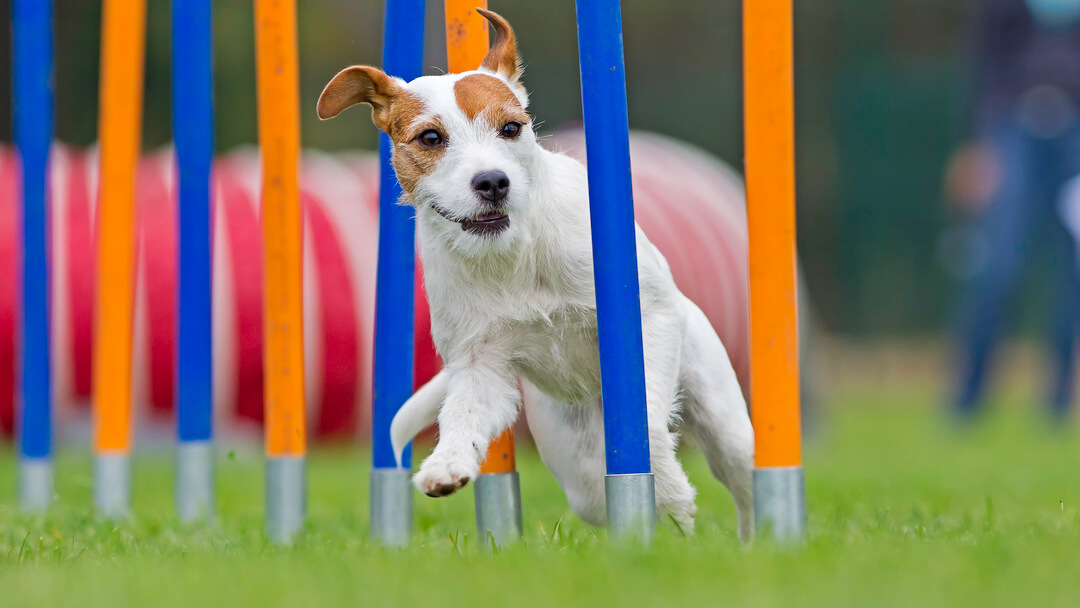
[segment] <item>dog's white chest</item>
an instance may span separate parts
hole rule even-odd
[[[513,329],[514,364],[520,374],[549,396],[565,403],[576,403],[600,393],[600,373],[595,310],[562,310],[552,315],[550,324],[540,320],[522,324]]]

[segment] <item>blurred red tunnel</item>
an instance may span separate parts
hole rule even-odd
[[[370,420],[373,318],[377,238],[378,159],[372,154],[330,154],[307,152],[302,160],[301,179],[304,227],[305,348],[310,429],[318,440],[366,438]],[[704,310],[727,347],[745,394],[749,375],[746,262],[747,242],[743,187],[739,176],[718,160],[690,146],[651,134],[632,133],[631,144],[636,219],[669,262],[679,287]],[[214,171],[214,313],[216,426],[226,436],[258,435],[262,417],[261,229],[259,222],[259,168],[257,150],[244,148],[218,159]],[[52,157],[50,184],[51,293],[54,381],[59,439],[65,438],[68,428],[86,422],[91,380],[97,162],[94,152],[58,146]],[[172,150],[164,150],[144,157],[139,168],[137,190],[139,216],[134,388],[139,429],[168,430],[175,406],[176,254],[176,196]],[[10,148],[0,149],[0,345],[0,435],[12,434],[16,379],[18,209],[17,160]],[[415,382],[418,386],[431,377],[441,365],[430,340],[428,310],[419,271],[417,281]],[[545,145],[581,157],[585,154],[582,133],[570,130],[558,134]]]

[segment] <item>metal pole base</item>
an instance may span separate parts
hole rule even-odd
[[[121,519],[129,516],[131,489],[131,475],[130,456],[126,454],[107,454],[95,456],[94,498],[96,506],[101,515],[111,519]]]
[[[646,544],[651,542],[656,526],[656,516],[654,478],[652,473],[639,474],[606,475],[605,480],[606,509],[609,532],[612,538],[618,541],[635,540]]]
[[[410,482],[411,470],[402,468],[373,468],[371,472],[370,489],[370,530],[371,538],[382,546],[396,548],[405,547],[410,540],[412,520],[412,487]]]
[[[175,499],[178,517],[182,522],[187,523],[201,520],[210,521],[214,516],[214,485],[213,462],[214,453],[212,441],[189,441],[179,443],[177,451],[177,461],[176,494]]]
[[[520,493],[519,476],[516,472],[482,474],[477,476],[474,487],[477,528],[481,541],[485,547],[490,547],[489,534],[497,548],[520,540],[523,535],[523,520]]]
[[[803,467],[789,467],[759,468],[753,472],[755,523],[756,532],[760,535],[769,536],[779,542],[793,542],[801,540],[805,536],[806,523],[805,487]]]
[[[306,468],[305,457],[268,457],[266,463],[266,534],[272,540],[280,544],[290,544],[303,529],[306,511]]]
[[[20,504],[23,510],[34,512],[41,512],[47,510],[53,499],[52,470],[52,463],[50,458],[24,458],[20,461],[19,474],[19,488]]]

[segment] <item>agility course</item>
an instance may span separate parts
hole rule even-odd
[[[651,537],[655,521],[647,439],[644,434],[644,383],[641,341],[638,303],[628,131],[618,2],[578,4],[586,148],[588,153],[604,395],[618,407],[604,408],[608,462],[608,520],[615,536]],[[302,529],[306,510],[305,458],[307,441],[302,270],[302,246],[295,6],[267,1],[256,5],[262,222],[264,427],[267,462],[266,512],[268,536],[287,543]],[[130,509],[130,455],[133,448],[133,395],[136,253],[136,197],[146,5],[112,1],[103,12],[100,158],[92,382],[96,506],[104,516],[124,517]],[[176,504],[182,521],[213,517],[213,373],[211,164],[213,133],[210,3],[177,4],[174,10],[174,123],[177,161],[176,370],[177,471]],[[388,444],[390,419],[413,389],[413,310],[414,260],[412,217],[396,202],[401,195],[389,159],[389,139],[382,139],[378,252],[373,359],[371,530],[374,537],[389,545],[406,545],[411,524],[410,458],[398,463]],[[776,270],[776,261],[793,256],[793,228],[779,244],[751,245],[750,300],[769,303],[751,318],[765,318],[773,334],[752,341],[764,355],[779,338],[788,345],[789,389],[761,401],[755,412],[768,412],[773,399],[797,413],[768,422],[769,429],[798,423],[795,273]],[[520,488],[515,466],[512,428],[493,444],[476,486],[478,527],[501,545],[522,534]],[[21,485],[26,508],[43,508],[51,491],[48,442],[52,401],[48,388],[24,394],[20,418],[24,462]],[[23,208],[45,208],[49,122],[48,81],[40,78],[35,116],[16,118],[22,132],[33,132],[19,139],[20,155],[39,159],[24,165],[24,184],[36,179],[40,189],[23,189]],[[446,12],[448,61],[451,71],[472,70],[487,51],[487,21],[463,4],[448,3]],[[410,79],[418,74],[424,32],[404,24],[422,5],[388,3],[384,66]],[[38,247],[40,259],[25,253],[23,310],[48,311],[45,241],[23,238],[24,248]],[[767,79],[758,92],[751,74],[778,69],[778,65],[757,65],[747,52],[748,94],[776,104],[769,112],[791,114],[791,104],[772,97],[791,97],[791,85],[776,87]],[[778,22],[780,29],[748,42],[770,52],[775,38],[792,34],[782,11],[772,14],[746,13],[748,31]],[[52,384],[47,351],[23,353],[24,386]],[[753,297],[755,272],[788,294],[786,307],[775,307],[775,295]],[[791,184],[762,196],[771,207],[794,207]],[[775,519],[769,507],[775,496],[801,496],[801,476],[796,489],[769,490],[757,511]],[[44,214],[24,213],[23,235],[46,233]],[[47,335],[48,320],[24,316],[23,336]],[[754,116],[748,114],[748,136],[792,140],[789,119],[787,132],[754,132]],[[800,536],[802,524],[778,524],[780,536]],[[775,164],[776,158],[756,159],[750,146],[750,163]],[[797,443],[786,429],[783,439],[797,455]],[[40,31],[49,14],[32,15]],[[47,32],[37,31],[39,46],[48,44]],[[600,145],[590,131],[609,134]],[[793,144],[779,153],[793,155]]]
[[[895,282],[894,307],[936,282],[932,268],[905,283],[905,260],[883,260],[895,240],[935,248],[910,222],[927,198],[918,172],[889,181],[914,102],[944,67],[895,42],[914,31],[933,42],[953,21],[928,24],[906,3],[875,29],[865,19],[878,9],[783,1],[713,3],[462,1],[383,0],[259,0],[240,8],[209,0],[160,4],[107,0],[100,14],[38,0],[16,0],[12,6],[13,139],[0,145],[0,445],[0,595],[11,605],[410,605],[425,604],[845,606],[1072,605],[1076,593],[1071,559],[1080,540],[1074,424],[1041,420],[1023,384],[1046,366],[1036,354],[1007,352],[1004,390],[985,417],[962,426],[941,415],[942,372],[950,366],[939,337],[906,329],[882,342],[842,332],[843,323],[885,318],[888,303],[858,300],[821,270],[876,265],[865,294]],[[411,215],[364,110],[329,124],[315,121],[316,87],[350,62],[377,65],[405,78],[475,68],[494,39],[475,5],[505,14],[519,35],[531,105],[545,145],[589,165],[603,364],[609,529],[593,528],[576,515],[521,419],[491,445],[478,478],[452,498],[427,499],[408,478],[439,435],[429,428],[399,463],[387,431],[396,409],[440,370]],[[699,305],[726,347],[756,428],[755,497],[758,536],[749,547],[739,541],[732,501],[689,436],[678,453],[697,492],[694,533],[652,510],[651,465],[643,422],[643,364],[631,222],[636,221],[667,260],[677,287]],[[71,18],[102,32],[100,88],[73,84]],[[893,183],[898,196],[913,196],[900,213],[878,215],[843,202],[867,182]],[[808,294],[830,330],[806,341]],[[822,75],[811,59],[833,53],[848,71]],[[98,123],[92,138],[69,135],[80,111]],[[919,155],[932,156],[934,140],[912,125]],[[250,113],[251,137],[224,136]],[[851,246],[853,235],[880,243],[871,251]],[[883,62],[893,66],[893,83],[876,78]],[[250,71],[250,83],[228,71],[239,63]],[[887,119],[870,110],[886,97]],[[833,18],[835,30],[808,32]],[[73,105],[72,93],[100,102]]]

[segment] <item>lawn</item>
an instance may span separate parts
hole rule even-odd
[[[526,527],[525,543],[491,556],[475,538],[471,489],[452,498],[436,500],[416,495],[415,544],[404,552],[383,551],[367,541],[367,455],[360,451],[316,452],[309,462],[309,520],[306,534],[293,548],[268,544],[262,534],[262,465],[256,454],[223,455],[219,467],[220,514],[216,526],[181,526],[171,512],[171,468],[166,454],[145,454],[135,463],[135,518],[117,525],[93,517],[90,507],[90,463],[85,454],[65,453],[59,462],[57,507],[46,516],[26,516],[14,509],[14,465],[10,448],[0,460],[0,606],[158,606],[457,605],[830,606],[1073,606],[1080,592],[1080,446],[1075,428],[1051,430],[1045,420],[1017,400],[1000,402],[989,419],[969,429],[952,428],[937,413],[929,394],[849,392],[820,414],[805,452],[810,536],[801,547],[782,548],[763,541],[748,549],[736,541],[732,502],[692,449],[684,456],[699,493],[698,535],[685,539],[671,523],[663,524],[652,549],[617,547],[575,518],[535,454],[523,449],[520,459]]]

